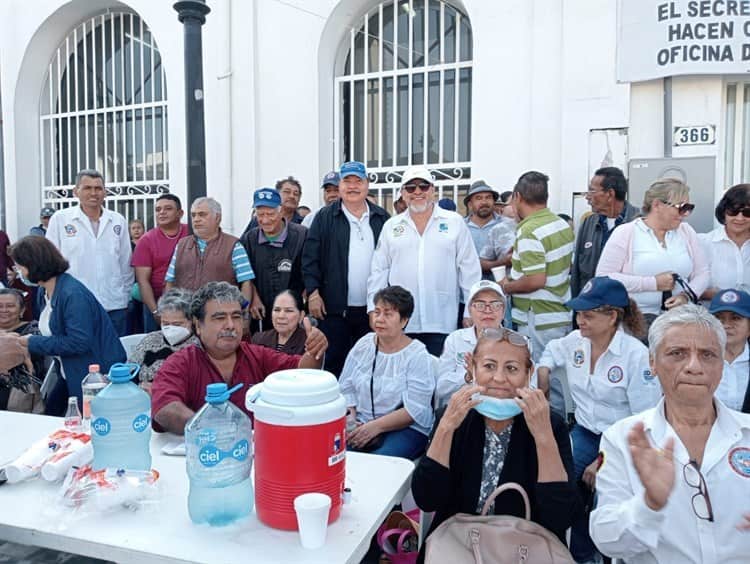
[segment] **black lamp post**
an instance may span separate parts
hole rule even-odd
[[[203,76],[202,61],[202,26],[210,9],[204,0],[180,0],[172,6],[178,13],[178,20],[184,24],[184,57],[187,165],[187,193],[189,205],[197,198],[206,196],[206,173]]]

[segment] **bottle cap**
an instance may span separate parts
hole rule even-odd
[[[206,391],[205,401],[211,404],[216,404],[228,401],[231,394],[240,389],[243,385],[242,383],[238,384],[229,390],[226,383],[215,383],[213,384],[207,384]]]
[[[109,381],[117,384],[129,382],[138,372],[140,368],[139,364],[127,363],[116,363],[111,366],[109,374]],[[136,371],[132,371],[134,367]]]
[[[88,368],[88,369],[90,373],[95,372],[100,372],[100,365],[98,364],[90,364]]]

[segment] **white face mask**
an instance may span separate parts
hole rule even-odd
[[[185,327],[174,325],[166,325],[161,327],[161,331],[166,341],[172,346],[174,346],[184,341],[191,335],[191,331]]]

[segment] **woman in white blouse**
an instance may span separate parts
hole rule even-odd
[[[748,392],[748,386],[750,378],[750,349],[748,345],[750,337],[750,295],[744,291],[728,289],[719,291],[711,301],[709,310],[721,323],[724,328],[727,337],[724,353],[722,378],[714,395],[728,407],[737,411],[750,411],[750,400]]]
[[[649,321],[663,311],[690,302],[692,297],[681,286],[675,286],[675,274],[685,281],[697,296],[701,296],[708,286],[710,273],[704,253],[694,229],[683,221],[692,211],[695,206],[689,202],[689,189],[682,181],[671,178],[657,180],[651,185],[644,196],[643,210],[645,217],[636,219],[615,229],[604,247],[596,271],[596,276],[608,276],[621,282]]]
[[[575,405],[576,424],[571,428],[575,477],[586,491],[594,490],[600,439],[603,432],[616,421],[655,406],[661,396],[661,389],[649,366],[648,349],[636,338],[642,335],[644,327],[643,317],[621,283],[608,277],[595,277],[585,284],[578,296],[565,304],[575,312],[579,329],[562,338],[550,341],[541,356],[537,370],[540,387],[544,390],[548,381],[550,370],[556,368],[564,369]],[[571,533],[571,552],[578,563],[596,559],[596,551],[588,533],[588,517],[583,516],[574,523]]]
[[[432,400],[436,377],[433,361],[424,344],[407,336],[404,330],[414,309],[413,296],[401,286],[390,286],[379,291],[374,298],[374,308],[370,320],[375,333],[368,333],[355,344],[347,357],[340,379],[340,387],[349,408],[348,421],[356,420],[356,426],[348,432],[347,447],[383,455],[415,459],[423,454],[434,419]]]
[[[715,216],[721,226],[708,233],[698,235],[710,266],[710,284],[701,297],[705,300],[711,300],[720,289],[732,288],[746,291],[750,290],[750,184],[740,184],[730,188],[724,195],[715,209]]]
[[[494,282],[487,280],[480,280],[471,287],[467,302],[467,308],[473,326],[453,331],[445,340],[443,351],[439,359],[436,394],[437,398],[437,408],[447,404],[452,394],[465,385],[465,377],[467,369],[466,356],[473,351],[482,330],[489,328],[499,328],[502,323],[506,308],[506,298],[500,286]]]

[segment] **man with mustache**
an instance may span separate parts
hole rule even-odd
[[[372,260],[371,272],[367,282],[368,312],[374,311],[373,298],[378,291],[388,286],[399,285],[410,291],[414,298],[415,309],[405,329],[408,335],[421,341],[432,355],[440,356],[445,339],[456,327],[461,296],[468,297],[472,285],[481,279],[481,270],[478,256],[466,223],[456,212],[445,210],[435,204],[435,188],[432,174],[422,164],[406,170],[402,178],[401,194],[408,206],[405,212],[389,219],[385,224]]]
[[[469,229],[476,250],[479,255],[489,242],[489,234],[496,225],[503,222],[502,216],[494,211],[494,205],[500,195],[483,180],[477,180],[471,186],[464,200],[464,204],[469,214],[466,220],[466,224]],[[490,261],[482,261],[483,279],[491,279],[491,267],[507,264],[506,257],[501,257],[497,264],[488,265]]]
[[[249,415],[244,402],[245,394],[249,387],[264,380],[267,375],[280,370],[299,368],[320,369],[328,342],[321,331],[311,326],[308,318],[303,321],[307,336],[304,355],[289,355],[264,347],[241,341],[243,321],[242,296],[238,288],[226,282],[210,282],[195,292],[191,305],[193,321],[200,344],[190,346],[171,355],[155,375],[152,387],[152,413],[155,430],[183,434],[186,423],[204,403],[207,383],[226,383],[230,388],[239,383],[245,384],[230,397],[230,401]]]

